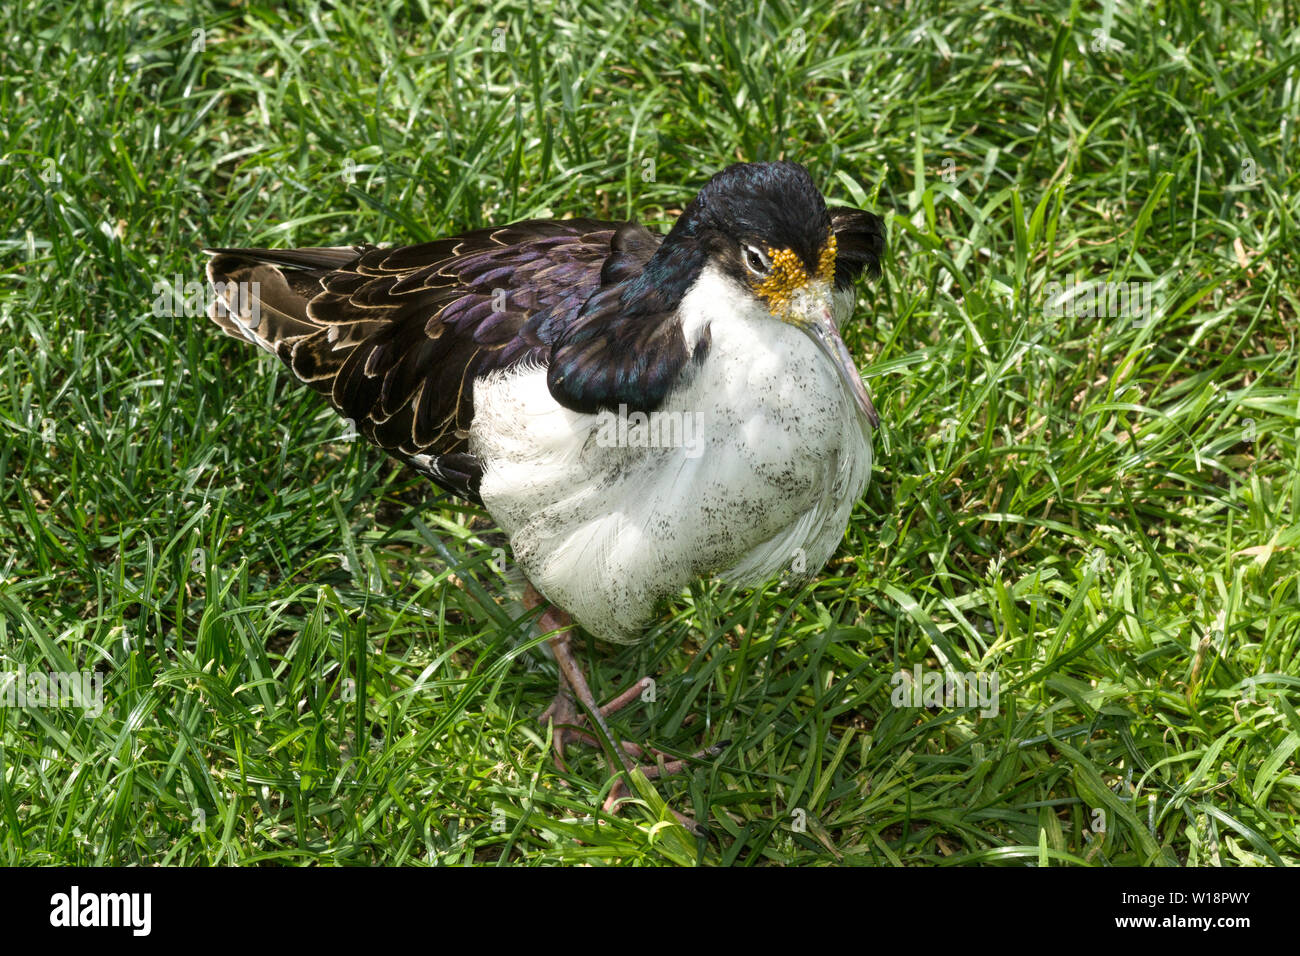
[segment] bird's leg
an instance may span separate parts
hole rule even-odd
[[[604,719],[639,698],[649,684],[649,678],[642,678],[603,707],[597,704],[571,648],[572,619],[567,613],[551,604],[542,615],[538,624],[543,633],[555,632],[548,641],[560,670],[560,684],[555,697],[541,717],[553,723],[553,743],[558,764],[563,768],[563,749],[569,737],[599,747],[602,742],[577,726],[583,718],[575,706],[575,696],[599,729],[604,743],[619,757],[624,772],[634,769],[633,759],[643,760],[647,754],[643,748],[616,740]],[[640,769],[651,780],[682,772],[688,765],[688,761],[681,759],[666,760],[668,754],[651,749],[656,758],[655,764],[641,764]],[[616,812],[622,801],[630,795],[625,779],[618,779],[603,806],[606,812]],[[693,818],[672,810],[676,820],[692,833],[703,835],[708,832]],[[524,604],[531,610],[546,602],[530,583],[524,593]],[[709,759],[720,754],[727,742],[722,742],[693,755],[691,759]]]
[[[553,738],[558,760],[563,767],[562,750],[570,739],[596,747],[601,746],[601,741],[579,727],[586,717],[578,711],[574,701],[575,692],[589,710],[598,715],[598,726],[611,746],[616,743],[604,720],[639,699],[653,681],[643,677],[607,704],[597,706],[571,648],[572,619],[567,613],[552,605],[544,613],[539,623],[543,632],[554,631],[554,636],[548,640],[561,671],[556,696],[541,716],[542,720],[551,720],[556,729]],[[625,766],[630,766],[627,757],[639,760],[646,758],[646,750],[630,742],[617,742],[625,756],[623,760]],[[530,584],[524,595],[524,603],[530,610],[540,606],[546,601]],[[668,754],[651,748],[650,752],[660,758],[669,758]]]
[[[626,770],[632,768],[631,759],[610,733],[601,709],[594,699],[581,668],[574,657],[571,647],[572,620],[568,614],[552,605],[545,610],[538,623],[543,633],[554,632],[548,641],[560,671],[560,685],[551,704],[541,717],[554,723],[553,742],[557,758],[562,762],[563,749],[568,736],[579,734],[578,724],[582,718],[575,706],[574,697],[593,718],[606,741],[619,756]],[[545,601],[530,584],[524,594],[524,605],[530,609],[541,606]]]

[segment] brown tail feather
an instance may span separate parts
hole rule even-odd
[[[246,261],[285,266],[290,268],[318,272],[330,272],[350,264],[371,246],[362,245],[337,247],[310,247],[293,249],[239,248],[208,248],[203,251],[213,257],[230,256]]]
[[[307,303],[321,292],[320,277],[356,259],[359,251],[351,247],[286,250],[242,249],[211,249],[206,273],[216,292],[209,315],[211,319],[229,335],[251,342],[289,363],[293,343],[322,329],[308,316]]]
[[[373,323],[355,323],[342,327],[313,320],[308,304],[323,292],[321,281],[327,275],[354,262],[363,248],[344,247],[277,250],[253,249],[211,249],[207,272],[216,294],[208,316],[229,335],[255,345],[279,358],[301,380],[325,395],[343,413],[331,395],[332,383],[359,340],[374,330]]]

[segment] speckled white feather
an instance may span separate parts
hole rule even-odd
[[[694,580],[716,574],[737,585],[752,586],[786,572],[816,573],[833,554],[871,473],[871,435],[834,368],[805,333],[777,319],[724,274],[709,265],[681,303],[681,320],[689,351],[706,334],[710,339],[708,354],[686,383],[674,390],[650,422],[616,431],[614,419],[564,409],[549,395],[544,367],[528,366],[497,373],[476,382],[470,448],[485,464],[480,494],[489,512],[511,539],[514,555],[533,585],[595,636],[620,643],[638,640],[659,601],[676,594]],[[836,315],[842,323],[851,309],[852,297],[835,296]],[[656,425],[661,447],[632,447],[654,442]]]

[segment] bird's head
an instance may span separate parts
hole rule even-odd
[[[713,264],[761,303],[774,319],[793,325],[809,335],[834,366],[862,413],[875,428],[879,419],[836,324],[833,308],[834,292],[850,293],[853,280],[865,265],[872,272],[879,270],[880,224],[876,217],[855,210],[857,230],[846,238],[858,248],[842,251],[831,211],[804,166],[790,162],[735,164],[716,174],[690,203],[664,243],[667,253],[677,240],[696,244]]]

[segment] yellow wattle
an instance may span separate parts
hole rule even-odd
[[[755,289],[768,303],[772,314],[780,314],[788,308],[796,293],[810,284],[814,278],[809,276],[800,258],[789,248],[775,250],[767,246],[765,250],[772,267],[767,275]],[[837,240],[832,230],[819,254],[816,278],[820,283],[833,281],[837,254]]]

